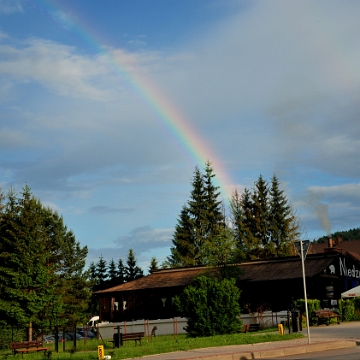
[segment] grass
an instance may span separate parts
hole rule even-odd
[[[175,336],[169,335],[160,336],[150,339],[144,338],[141,345],[135,346],[134,341],[130,341],[124,342],[124,345],[118,349],[113,349],[112,344],[105,340],[104,342],[95,340],[78,341],[76,351],[72,347],[72,341],[66,342],[66,351],[63,353],[62,343],[59,343],[59,353],[54,352],[54,344],[47,344],[44,346],[50,348],[51,353],[44,357],[43,353],[32,353],[24,355],[24,359],[31,360],[80,360],[84,359],[94,360],[98,360],[97,349],[98,345],[104,345],[104,351],[105,355],[110,355],[114,360],[140,357],[148,355],[201,348],[233,345],[250,344],[294,339],[304,336],[299,333],[280,335],[276,333],[267,331],[261,331],[255,333],[220,335],[210,337],[190,338],[183,334]],[[20,359],[20,355],[16,356]],[[2,357],[0,352],[0,358]]]

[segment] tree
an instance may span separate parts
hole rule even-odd
[[[239,331],[241,326],[240,315],[240,307],[239,303],[240,297],[240,291],[235,284],[235,279],[225,279],[221,280],[204,276],[200,276],[179,295],[175,299],[175,305],[183,316],[187,318],[187,325],[185,329],[189,335],[193,337],[200,336],[211,336],[219,334],[224,334],[235,333]]]
[[[55,212],[42,206],[41,202],[33,197],[29,187],[25,186],[19,199],[14,191],[10,189],[7,196],[7,203],[2,208],[0,226],[1,251],[0,256],[0,317],[8,323],[22,326],[28,323],[30,330],[33,323],[40,326],[49,325],[50,319],[67,320],[83,317],[86,310],[87,302],[90,296],[89,285],[87,281],[88,274],[83,271],[87,251],[86,247],[82,248],[76,241],[72,232],[67,230],[62,218]],[[28,336],[31,340],[31,330]]]
[[[258,179],[255,183],[255,185],[252,197],[252,213],[253,217],[252,228],[253,240],[256,246],[260,247],[263,253],[260,257],[269,257],[274,255],[274,249],[273,245],[270,241],[269,226],[269,196],[268,198],[269,191],[268,186],[266,182],[260,174]]]
[[[270,210],[269,221],[270,239],[274,247],[276,256],[288,256],[291,254],[294,241],[297,240],[300,234],[299,230],[299,226],[290,206],[284,194],[284,191],[280,190],[280,185],[278,179],[274,174],[271,181],[270,196]]]
[[[183,206],[180,216],[178,220],[178,224],[175,226],[175,230],[172,242],[174,246],[170,248],[171,254],[167,259],[170,266],[184,266],[195,265],[196,251],[194,237],[195,237],[194,232],[193,226],[189,212],[189,209],[185,206]]]
[[[108,278],[109,278],[108,282],[108,286],[114,286],[118,284],[117,281],[117,267],[114,260],[112,258],[109,263],[108,270]]]
[[[225,224],[224,216],[222,214],[221,203],[218,199],[220,194],[217,187],[213,185],[213,179],[215,175],[209,161],[205,165],[205,174],[201,173],[198,167],[195,168],[192,184],[192,188],[189,201],[183,207],[178,220],[173,237],[171,250],[171,255],[167,258],[167,262],[172,266],[186,266],[203,265],[208,263],[207,252]]]
[[[158,263],[156,257],[153,256],[151,259],[151,262],[148,270],[150,274],[158,270],[159,268]]]
[[[139,266],[138,267],[137,262],[134,251],[131,248],[128,253],[128,255],[126,263],[127,264],[125,269],[126,273],[126,281],[130,281],[134,280],[143,276],[143,272]]]
[[[101,255],[96,265],[96,276],[98,280],[99,288],[102,289],[105,287],[108,279],[107,267],[107,263],[103,256]]]
[[[119,284],[123,284],[126,280],[126,270],[122,259],[120,259],[118,260],[117,271],[117,283]]]
[[[254,186],[252,193],[246,188],[240,197],[237,192],[234,192],[230,204],[232,228],[238,244],[239,254],[249,259],[266,258],[278,256],[286,256],[290,255],[293,242],[300,236],[299,229],[296,217],[283,192],[279,188],[280,184],[276,176],[273,176],[270,189],[261,174]]]

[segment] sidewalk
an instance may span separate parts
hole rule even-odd
[[[199,349],[146,356],[141,359],[152,360],[186,360],[190,359],[203,360],[242,360],[251,359],[274,358],[278,358],[283,356],[300,354],[327,350],[353,347],[357,345],[357,339],[342,339],[336,340],[328,338],[319,338],[311,339],[311,344],[308,344],[308,340],[305,333],[305,338],[283,341],[242,345],[237,345]]]

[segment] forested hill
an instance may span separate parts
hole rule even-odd
[[[333,240],[336,240],[339,236],[342,240],[343,241],[356,240],[360,240],[360,226],[359,228],[349,229],[351,230],[335,232],[330,235]],[[314,243],[326,243],[328,240],[328,236],[324,236],[314,241]]]

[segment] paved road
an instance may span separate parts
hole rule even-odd
[[[336,340],[342,339],[353,340],[360,340],[360,322],[348,322],[346,323],[342,323],[339,325],[336,324],[328,326],[325,325],[310,327],[310,341],[315,340],[314,341],[325,338],[329,340],[333,339]],[[302,332],[306,337],[308,332],[304,328]]]
[[[355,347],[342,349],[331,350],[311,353],[307,354],[287,356],[281,357],[281,359],[286,360],[360,360],[360,345]],[[263,358],[266,359],[274,359],[272,358]]]
[[[360,359],[360,352],[356,353],[355,349],[360,349],[360,346],[356,346],[356,342],[360,344],[360,322],[351,322],[338,325],[311,327],[310,336],[311,344],[308,346],[308,339],[306,338],[275,342],[255,344],[227,346],[221,347],[199,349],[147,356],[142,359],[159,360],[186,360],[190,359],[203,360],[224,360],[265,358],[296,359],[316,359],[314,351],[318,351],[319,356],[322,353],[327,355],[322,359],[330,359],[335,350],[334,359],[341,359],[352,360],[352,357],[347,358],[339,355],[345,353],[346,348],[351,347],[355,352],[349,352],[349,356],[355,356],[355,359]],[[305,354],[296,355],[292,358],[287,354],[299,354],[301,351]],[[307,358],[305,352],[309,353],[314,356]],[[305,328],[302,332],[306,337],[307,333]],[[338,352],[335,348],[343,348]]]

